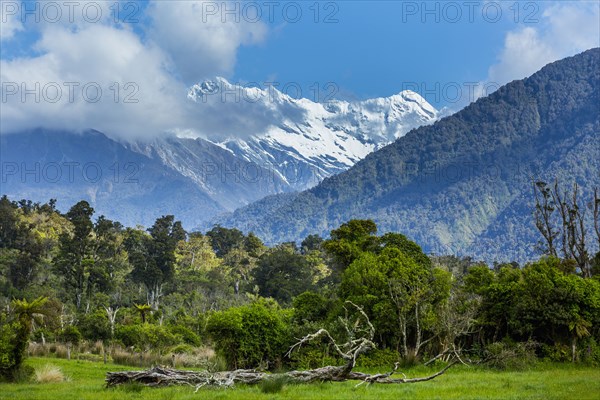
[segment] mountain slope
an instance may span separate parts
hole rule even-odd
[[[236,86],[221,77],[213,81],[206,81],[191,88],[187,97],[199,107],[211,107],[216,102],[228,103],[232,113],[252,115],[269,115],[271,125],[263,130],[250,130],[221,140],[209,139],[243,160],[267,169],[272,168],[274,174],[295,190],[310,188],[325,178],[346,170],[369,153],[390,143],[416,127],[433,123],[438,117],[438,111],[418,94],[408,90],[389,97],[352,102],[333,100],[323,103],[317,103],[305,98],[295,99],[273,87],[264,89]]]
[[[585,189],[600,185],[600,49],[593,49],[579,55],[550,64],[527,79],[509,83],[488,97],[481,99],[454,115],[438,121],[433,125],[415,129],[392,144],[371,154],[347,171],[324,180],[320,185],[278,203],[277,199],[269,199],[268,214],[260,214],[263,204],[248,206],[217,222],[250,230],[271,242],[301,239],[310,233],[326,234],[331,229],[352,218],[373,218],[383,231],[400,231],[412,237],[428,251],[438,253],[470,254],[479,257],[502,260],[530,258],[537,238],[531,218],[532,206],[531,178],[551,180],[556,177],[565,182],[578,181]]]
[[[150,225],[157,216],[174,213],[189,228],[205,223],[218,214],[241,207],[269,195],[291,192],[315,186],[324,178],[347,169],[370,152],[404,134],[412,127],[430,123],[437,117],[437,111],[416,93],[404,92],[394,96],[352,103],[334,100],[324,105],[305,99],[295,99],[278,91],[236,86],[221,78],[214,82],[207,81],[190,89],[189,98],[191,107],[209,107],[222,100],[213,89],[243,93],[247,103],[233,101],[229,105],[234,117],[249,120],[247,131],[239,132],[234,138],[210,139],[166,136],[144,141],[120,142],[96,131],[79,134],[41,129],[35,131],[11,133],[1,132],[2,179],[0,193],[16,199],[25,198],[40,202],[56,197],[60,208],[68,207],[80,199],[86,199],[101,213],[129,225]],[[252,118],[259,120],[268,115],[268,128],[259,129],[260,123],[252,123]],[[94,173],[97,168],[101,176],[89,180],[85,173]],[[47,175],[55,172],[61,175],[59,180]],[[72,180],[66,176],[71,172],[75,174]],[[208,115],[205,108],[200,115]],[[23,172],[32,168],[32,174]]]
[[[114,141],[99,132],[91,131],[80,135],[67,132],[39,130],[10,135],[3,134],[0,138],[0,158],[2,162],[2,176],[0,194],[7,194],[12,200],[27,199],[44,202],[56,197],[60,209],[64,210],[83,199],[91,203],[97,213],[131,226],[140,225],[151,226],[155,219],[167,213],[174,214],[189,226],[201,223],[215,214],[226,210],[190,179],[164,166],[161,161],[130,150],[120,143]]]

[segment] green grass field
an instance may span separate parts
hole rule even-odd
[[[137,386],[130,386],[108,389],[103,386],[106,371],[130,370],[134,368],[116,365],[82,361],[47,358],[29,358],[26,363],[36,368],[49,364],[57,366],[71,379],[67,382],[53,383],[0,384],[0,399],[36,400],[107,399],[154,399],[158,400],[201,399],[405,399],[567,399],[600,399],[600,369],[588,367],[576,367],[569,365],[541,364],[530,370],[521,372],[500,372],[472,367],[458,366],[451,369],[445,374],[429,382],[399,385],[365,385],[355,388],[356,382],[330,383],[285,386],[281,392],[274,394],[263,394],[258,387],[239,387],[231,389],[216,389],[202,388],[196,394],[193,387],[175,387],[154,389]],[[427,375],[433,371],[421,366],[404,372],[411,377]]]

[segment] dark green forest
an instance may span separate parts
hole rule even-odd
[[[531,210],[538,232],[540,259],[525,265],[514,263],[487,265],[469,257],[427,256],[419,245],[400,233],[381,232],[372,220],[349,220],[330,232],[328,239],[309,234],[301,243],[290,242],[267,248],[257,235],[217,226],[203,233],[185,231],[174,215],[159,217],[149,229],[127,227],[96,214],[86,201],[77,202],[65,214],[56,209],[54,199],[44,204],[0,198],[0,375],[9,380],[23,374],[22,360],[27,354],[110,361],[135,366],[162,364],[205,367],[211,369],[258,368],[270,370],[311,368],[342,363],[327,340],[313,342],[290,355],[286,351],[301,337],[325,327],[341,343],[349,340],[348,324],[361,308],[374,326],[377,349],[359,358],[360,366],[391,365],[398,361],[407,365],[434,359],[441,362],[451,354],[503,369],[542,359],[600,365],[600,254],[590,254],[600,237],[597,218],[599,199],[595,197],[595,226],[578,227],[577,201],[563,201],[571,219],[560,219],[561,208],[551,197],[562,192],[543,182],[535,183],[536,207]],[[579,234],[595,230],[597,236]]]

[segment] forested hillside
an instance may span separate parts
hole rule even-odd
[[[283,198],[275,196],[238,210],[231,215],[215,220],[223,225],[253,231],[269,243],[298,239],[313,232],[323,235],[351,218],[371,218],[385,231],[402,232],[423,246],[427,253],[468,255],[493,261],[534,260],[536,238],[533,220],[533,182],[557,180],[566,184],[578,183],[584,192],[600,184],[600,49],[592,49],[576,56],[552,63],[527,79],[511,82],[489,96],[479,100],[459,112],[432,125],[416,129],[392,144],[368,156],[348,171],[327,179],[313,189]]]

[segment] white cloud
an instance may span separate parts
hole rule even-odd
[[[539,23],[533,26],[521,27],[506,34],[504,46],[498,57],[498,62],[489,68],[488,81],[497,83],[501,85],[513,80],[525,78],[549,63],[578,53],[591,48],[600,46],[600,3],[594,2],[569,2],[561,4],[555,4],[545,9],[542,14]]]
[[[213,118],[223,107],[218,103],[207,105],[192,104],[186,96],[189,84],[205,75],[226,74],[232,71],[239,46],[256,42],[264,37],[266,29],[262,24],[221,23],[220,19],[204,24],[198,13],[201,2],[177,1],[156,1],[149,6],[150,25],[145,26],[145,40],[131,24],[115,23],[108,10],[103,7],[102,18],[95,24],[80,18],[73,23],[53,23],[43,22],[32,27],[27,24],[27,29],[36,29],[40,36],[34,47],[36,55],[0,61],[0,74],[2,102],[2,131],[7,132],[39,127],[74,130],[97,129],[111,136],[129,139],[159,135],[167,131],[186,131],[206,135],[219,132],[227,124],[226,120]],[[253,125],[243,121],[253,116],[245,116],[228,128],[235,129]],[[264,118],[254,126],[264,126]],[[20,28],[11,28],[11,36]],[[97,87],[103,92],[98,97]]]
[[[453,113],[481,97],[487,96],[495,91],[500,87],[511,81],[525,78],[533,74],[549,63],[574,55],[589,49],[600,46],[600,3],[594,2],[581,2],[573,1],[566,3],[551,2],[540,14],[531,15],[530,18],[539,18],[537,23],[531,23],[526,26],[521,25],[505,34],[503,45],[497,56],[497,62],[489,67],[486,79],[473,86],[473,90],[464,90],[461,100],[447,110],[447,113]],[[505,15],[513,17],[512,3],[503,3],[506,8]]]
[[[131,137],[160,133],[173,127],[182,119],[177,104],[179,98],[185,95],[185,87],[172,79],[164,67],[165,54],[158,48],[144,45],[136,35],[128,30],[97,24],[75,32],[59,25],[46,28],[35,48],[43,55],[36,57],[1,61],[1,79],[3,90],[2,130],[11,131],[41,126],[50,128],[78,130],[93,128],[115,135]]]
[[[235,64],[237,51],[240,46],[259,43],[264,40],[266,33],[266,26],[261,22],[252,22],[244,16],[240,8],[241,2],[234,2],[228,7],[225,2],[203,1],[158,1],[151,4],[148,10],[149,14],[152,19],[152,27],[149,33],[150,37],[170,54],[177,69],[186,83],[191,84],[216,75],[229,75],[232,71]],[[234,11],[232,15],[225,14],[225,7]]]
[[[16,8],[17,8],[15,4],[5,4],[0,3],[0,42],[8,40],[14,37],[15,33],[24,29],[19,17],[16,12]]]

